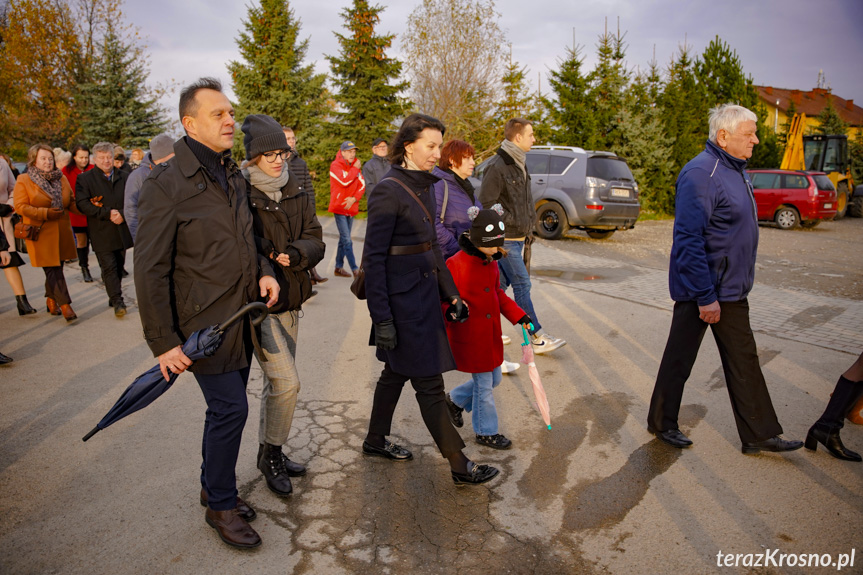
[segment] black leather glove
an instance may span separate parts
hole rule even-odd
[[[532,321],[529,315],[526,314],[521,318],[518,320],[517,325],[521,325],[526,326],[530,325],[532,328]]]
[[[382,322],[374,324],[375,340],[375,345],[383,350],[391,350],[395,348],[397,344],[396,328],[392,319]]]
[[[5,217],[10,214],[14,212],[14,208],[12,206],[5,204],[0,204],[0,217]]]
[[[445,313],[445,317],[448,321],[453,322],[457,321],[462,323],[468,319],[469,313],[467,306],[460,297],[456,297],[454,303],[450,303]]]

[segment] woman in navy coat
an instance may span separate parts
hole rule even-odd
[[[370,344],[377,346],[376,355],[385,365],[376,387],[368,433],[363,444],[363,454],[399,461],[413,459],[410,451],[387,440],[396,406],[405,382],[410,378],[425,423],[442,454],[451,464],[453,481],[458,485],[484,483],[499,474],[496,468],[471,462],[461,451],[465,444],[452,424],[446,403],[442,373],[454,369],[455,363],[448,343],[440,301],[451,302],[447,315],[453,320],[464,319],[467,313],[438,247],[434,222],[435,201],[431,188],[440,179],[430,173],[439,158],[444,126],[439,120],[426,115],[414,114],[405,119],[395,139],[390,158],[392,167],[369,198],[363,263],[367,301],[373,324]]]

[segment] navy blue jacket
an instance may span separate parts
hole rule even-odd
[[[745,299],[753,286],[756,255],[759,236],[756,207],[751,184],[745,169],[747,162],[730,155],[708,140],[705,150],[684,166],[676,182],[676,210],[673,241],[669,271],[669,282],[671,298],[676,301],[695,301],[701,306],[718,301],[739,301]]]

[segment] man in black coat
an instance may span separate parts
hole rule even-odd
[[[114,167],[113,158],[113,144],[106,142],[101,142],[92,147],[96,168],[78,175],[75,196],[78,209],[87,216],[88,233],[101,270],[101,275],[109,300],[109,305],[113,307],[116,318],[126,315],[126,307],[123,299],[121,281],[124,273],[125,255],[127,249],[132,247],[133,241],[123,215],[126,173]]]
[[[138,206],[139,221],[135,254],[135,282],[145,339],[159,361],[164,377],[191,369],[208,405],[204,428],[201,503],[207,505],[205,520],[227,544],[241,548],[258,547],[262,540],[248,524],[257,514],[237,495],[235,469],[243,430],[248,413],[246,392],[253,338],[248,321],[239,322],[225,332],[222,344],[212,356],[193,362],[183,353],[181,345],[193,332],[224,321],[245,304],[267,295],[269,307],[278,301],[279,289],[270,264],[256,253],[246,183],[230,154],[234,131],[234,111],[218,80],[204,77],[180,92],[180,116],[187,135],[174,143],[175,158],[169,163],[157,166],[143,183]]]

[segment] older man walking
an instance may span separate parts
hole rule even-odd
[[[372,142],[372,158],[363,165],[362,172],[365,182],[367,196],[371,193],[376,185],[382,180],[391,167],[391,165],[387,158],[389,150],[387,141],[383,138],[379,137]]]
[[[125,191],[124,216],[134,241],[137,233],[139,194],[144,181],[156,166],[166,162],[174,156],[173,141],[169,135],[164,133],[156,136],[150,141],[150,150],[144,157],[139,166],[133,170],[126,180]]]
[[[751,184],[745,168],[756,143],[757,115],[743,107],[726,103],[709,111],[709,138],[705,150],[683,167],[676,184],[676,214],[669,272],[670,294],[675,302],[670,332],[657,377],[648,414],[648,430],[670,445],[683,449],[693,443],[679,430],[678,416],[684,385],[690,374],[707,327],[711,327],[719,352],[743,453],[792,451],[802,447],[802,442],[785,440],[770,398],[759,363],[756,346],[749,319],[748,295],[753,286],[758,237],[757,212]]]
[[[183,353],[181,343],[197,330],[222,322],[246,303],[268,295],[268,307],[278,300],[279,287],[269,262],[257,254],[252,228],[252,219],[245,180],[231,156],[235,124],[234,111],[218,80],[204,77],[181,91],[179,110],[186,136],[174,143],[175,158],[169,163],[157,166],[143,184],[138,205],[139,223],[135,253],[135,281],[144,335],[165,376],[191,369],[207,402],[202,445],[201,503],[208,507],[204,518],[226,544],[241,548],[258,547],[262,540],[247,523],[256,517],[255,511],[237,496],[235,469],[248,409],[246,392],[252,348],[249,321],[240,322],[226,331],[221,345],[212,356],[193,362]]]

